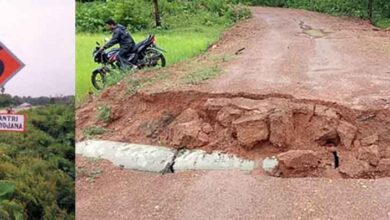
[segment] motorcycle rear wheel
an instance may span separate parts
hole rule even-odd
[[[146,52],[146,57],[147,61],[146,62],[148,67],[165,67],[166,65],[166,60],[165,56],[162,53],[152,50]]]
[[[100,69],[97,69],[92,72],[91,79],[93,86],[98,90],[99,90],[103,89],[106,83],[106,74],[104,70]]]

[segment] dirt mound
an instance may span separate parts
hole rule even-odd
[[[330,169],[337,169],[341,176],[348,178],[370,178],[386,176],[390,176],[390,110],[354,110],[332,103],[315,100],[303,100],[279,94],[267,95],[235,94],[214,94],[191,91],[192,92],[170,92],[147,95],[141,94],[130,97],[124,102],[118,103],[114,100],[100,100],[111,109],[111,114],[115,116],[106,121],[99,120],[97,116],[99,110],[87,104],[77,112],[78,129],[77,134],[79,140],[84,138],[83,131],[93,126],[101,126],[106,132],[97,136],[99,138],[117,141],[152,144],[160,144],[177,148],[199,148],[207,151],[220,150],[248,158],[255,159],[271,156],[276,156],[279,160],[278,170],[273,175],[286,177],[305,176],[326,176]],[[99,102],[94,104],[99,107]]]

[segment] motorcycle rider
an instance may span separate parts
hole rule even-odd
[[[129,63],[126,58],[132,51],[133,50],[135,46],[135,42],[131,35],[126,31],[126,27],[123,26],[123,25],[117,24],[113,19],[109,19],[105,21],[105,25],[107,29],[113,33],[111,40],[110,40],[103,46],[101,50],[104,50],[109,48],[119,43],[120,47],[118,55],[118,59],[121,66],[119,67],[123,68],[127,66],[132,65],[133,69],[134,68],[138,67],[133,63]]]

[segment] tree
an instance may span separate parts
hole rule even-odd
[[[368,0],[368,6],[367,10],[368,16],[371,22],[374,20],[372,20],[373,16],[373,0]]]
[[[155,19],[156,27],[161,27],[161,20],[159,8],[158,0],[153,0],[154,7],[155,11]]]
[[[0,96],[0,108],[9,107],[12,105],[16,104],[15,103],[11,95],[7,94],[3,94],[1,95]]]

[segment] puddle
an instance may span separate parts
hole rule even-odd
[[[312,29],[308,30],[305,30],[302,32],[312,37],[317,38],[321,38],[326,36],[327,34],[328,36],[328,33],[320,29]]]
[[[326,36],[331,33],[331,32],[323,30],[324,29],[316,29],[308,25],[301,21],[299,25],[302,30],[304,34],[308,35],[314,38],[321,38]]]

